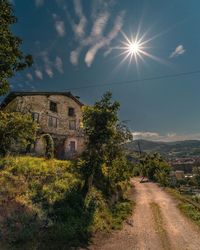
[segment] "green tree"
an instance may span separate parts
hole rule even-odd
[[[112,96],[110,92],[105,93],[100,101],[96,102],[94,106],[85,106],[83,110],[83,124],[84,132],[87,138],[87,142],[86,149],[83,155],[84,165],[84,175],[86,182],[86,190],[90,189],[93,184],[97,186],[101,189],[106,186],[108,190],[109,188],[116,178],[119,181],[125,177],[119,174],[120,173],[119,168],[123,166],[123,170],[125,168],[124,157],[124,153],[123,144],[129,139],[131,139],[131,135],[127,128],[119,123],[118,114],[119,107],[119,103],[111,100]]]
[[[194,181],[197,186],[200,186],[200,167],[196,166],[195,166],[192,171],[194,178],[193,176]]]
[[[9,153],[12,152],[24,149],[25,150],[29,144],[33,143],[35,141],[36,137],[36,133],[38,129],[38,125],[32,120],[31,115],[23,115],[20,113],[16,113],[18,112],[10,113],[0,111],[0,155],[4,156]]]
[[[149,180],[156,181],[160,183],[164,186],[168,185],[169,183],[169,176],[171,169],[169,165],[163,160],[159,154],[155,153],[153,154],[147,154],[141,158],[140,163],[140,170],[141,174],[143,177],[147,177]]]
[[[9,82],[9,78],[15,75],[16,72],[22,70],[28,66],[31,66],[33,62],[31,55],[24,55],[20,48],[22,41],[20,38],[14,35],[12,29],[12,25],[16,23],[17,20],[13,13],[13,9],[11,5],[8,0],[0,0],[0,95],[6,94],[9,90],[10,86]]]

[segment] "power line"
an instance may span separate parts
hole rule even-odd
[[[195,70],[197,71],[191,71],[178,73],[174,74],[164,75],[157,76],[146,78],[136,79],[124,81],[120,81],[108,83],[102,84],[87,85],[80,87],[71,88],[67,89],[67,91],[83,89],[90,88],[100,87],[116,85],[127,84],[141,82],[156,80],[171,78],[173,78],[183,76],[196,74],[200,73],[200,70]]]

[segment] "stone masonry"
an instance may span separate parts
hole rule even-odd
[[[81,154],[84,148],[84,138],[81,126],[82,122],[82,108],[83,104],[79,100],[79,98],[74,96],[69,92],[11,92],[4,100],[1,105],[1,109],[5,111],[13,112],[14,111],[24,113],[30,113],[35,121],[38,122],[40,128],[37,141],[35,143],[34,151],[36,155],[43,155],[45,150],[45,144],[42,137],[43,134],[50,134],[54,140],[55,148],[55,153],[57,158],[66,159],[73,158]]]

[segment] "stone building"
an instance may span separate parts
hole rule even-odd
[[[46,145],[44,139],[42,135],[46,134],[50,134],[54,141],[55,149],[55,154],[57,158],[64,159],[74,158],[82,152],[84,148],[84,138],[83,133],[81,128],[82,118],[82,108],[83,104],[80,102],[79,97],[75,97],[69,92],[11,92],[4,100],[1,104],[1,110],[12,112],[20,112],[24,114],[29,113],[31,114],[34,121],[38,122],[40,128],[37,141],[35,142],[34,151],[35,155],[44,155]]]

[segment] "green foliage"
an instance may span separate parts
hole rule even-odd
[[[130,175],[129,166],[125,157],[124,144],[126,142],[132,138],[131,134],[128,130],[124,125],[119,123],[118,117],[119,103],[111,100],[112,96],[111,92],[106,92],[100,101],[96,102],[94,106],[85,106],[83,110],[83,128],[85,133],[87,137],[87,142],[86,149],[84,153],[82,158],[83,168],[83,173],[86,180],[87,189],[90,189],[92,185],[94,185],[101,190],[109,194],[111,190],[115,189],[119,183],[129,179]]]
[[[200,211],[191,204],[187,203],[182,203],[178,205],[179,208],[182,212],[199,226],[200,226]]]
[[[194,174],[193,180],[195,184],[199,187],[200,187],[200,167],[194,167],[193,170],[193,176]]]
[[[45,140],[46,146],[46,150],[45,155],[47,159],[53,159],[54,157],[54,143],[53,139],[50,134],[45,134],[41,137]]]
[[[171,170],[170,166],[157,154],[146,154],[140,161],[140,167],[141,175],[146,177],[150,180],[156,181],[160,183],[161,185],[165,186],[169,185],[170,179],[169,175]]]
[[[36,137],[36,133],[38,129],[38,125],[34,122],[33,121],[30,115],[24,115],[20,113],[15,112],[11,113],[5,112],[0,111],[0,155],[4,155],[9,153],[11,152],[15,152],[17,148],[24,149],[30,144],[33,143]]]
[[[0,159],[0,187],[0,219],[1,223],[0,230],[1,240],[5,243],[9,243],[8,249],[14,249],[15,245],[20,249],[69,249],[73,246],[75,247],[87,245],[92,232],[99,230],[108,230],[120,228],[124,219],[126,219],[132,208],[132,204],[126,200],[121,200],[112,207],[109,206],[102,192],[93,187],[88,193],[86,197],[83,196],[82,189],[84,181],[74,168],[74,163],[69,161],[51,160],[33,157],[8,157]]]
[[[51,160],[46,160],[41,158],[25,157],[8,157],[0,160],[1,171],[0,172],[0,212],[1,210],[0,218],[1,224],[0,233],[7,242],[22,243],[37,238],[39,242],[41,236],[42,238],[48,239],[53,237],[51,233],[55,232],[55,228],[62,228],[63,223],[66,227],[62,233],[66,232],[69,226],[68,236],[75,239],[78,232],[78,228],[84,219],[81,215],[80,210],[82,209],[81,200],[82,198],[79,191],[82,185],[82,181],[80,177],[73,172],[73,168],[71,163],[67,161]]]
[[[2,95],[8,92],[9,90],[9,83],[8,79],[12,77],[18,71],[22,70],[26,67],[27,67],[31,66],[33,62],[32,57],[31,55],[24,55],[20,48],[22,41],[20,38],[14,35],[12,29],[12,25],[16,23],[17,21],[16,17],[14,16],[12,6],[8,0],[1,0],[0,3],[0,41],[1,39],[0,46],[0,95]]]

